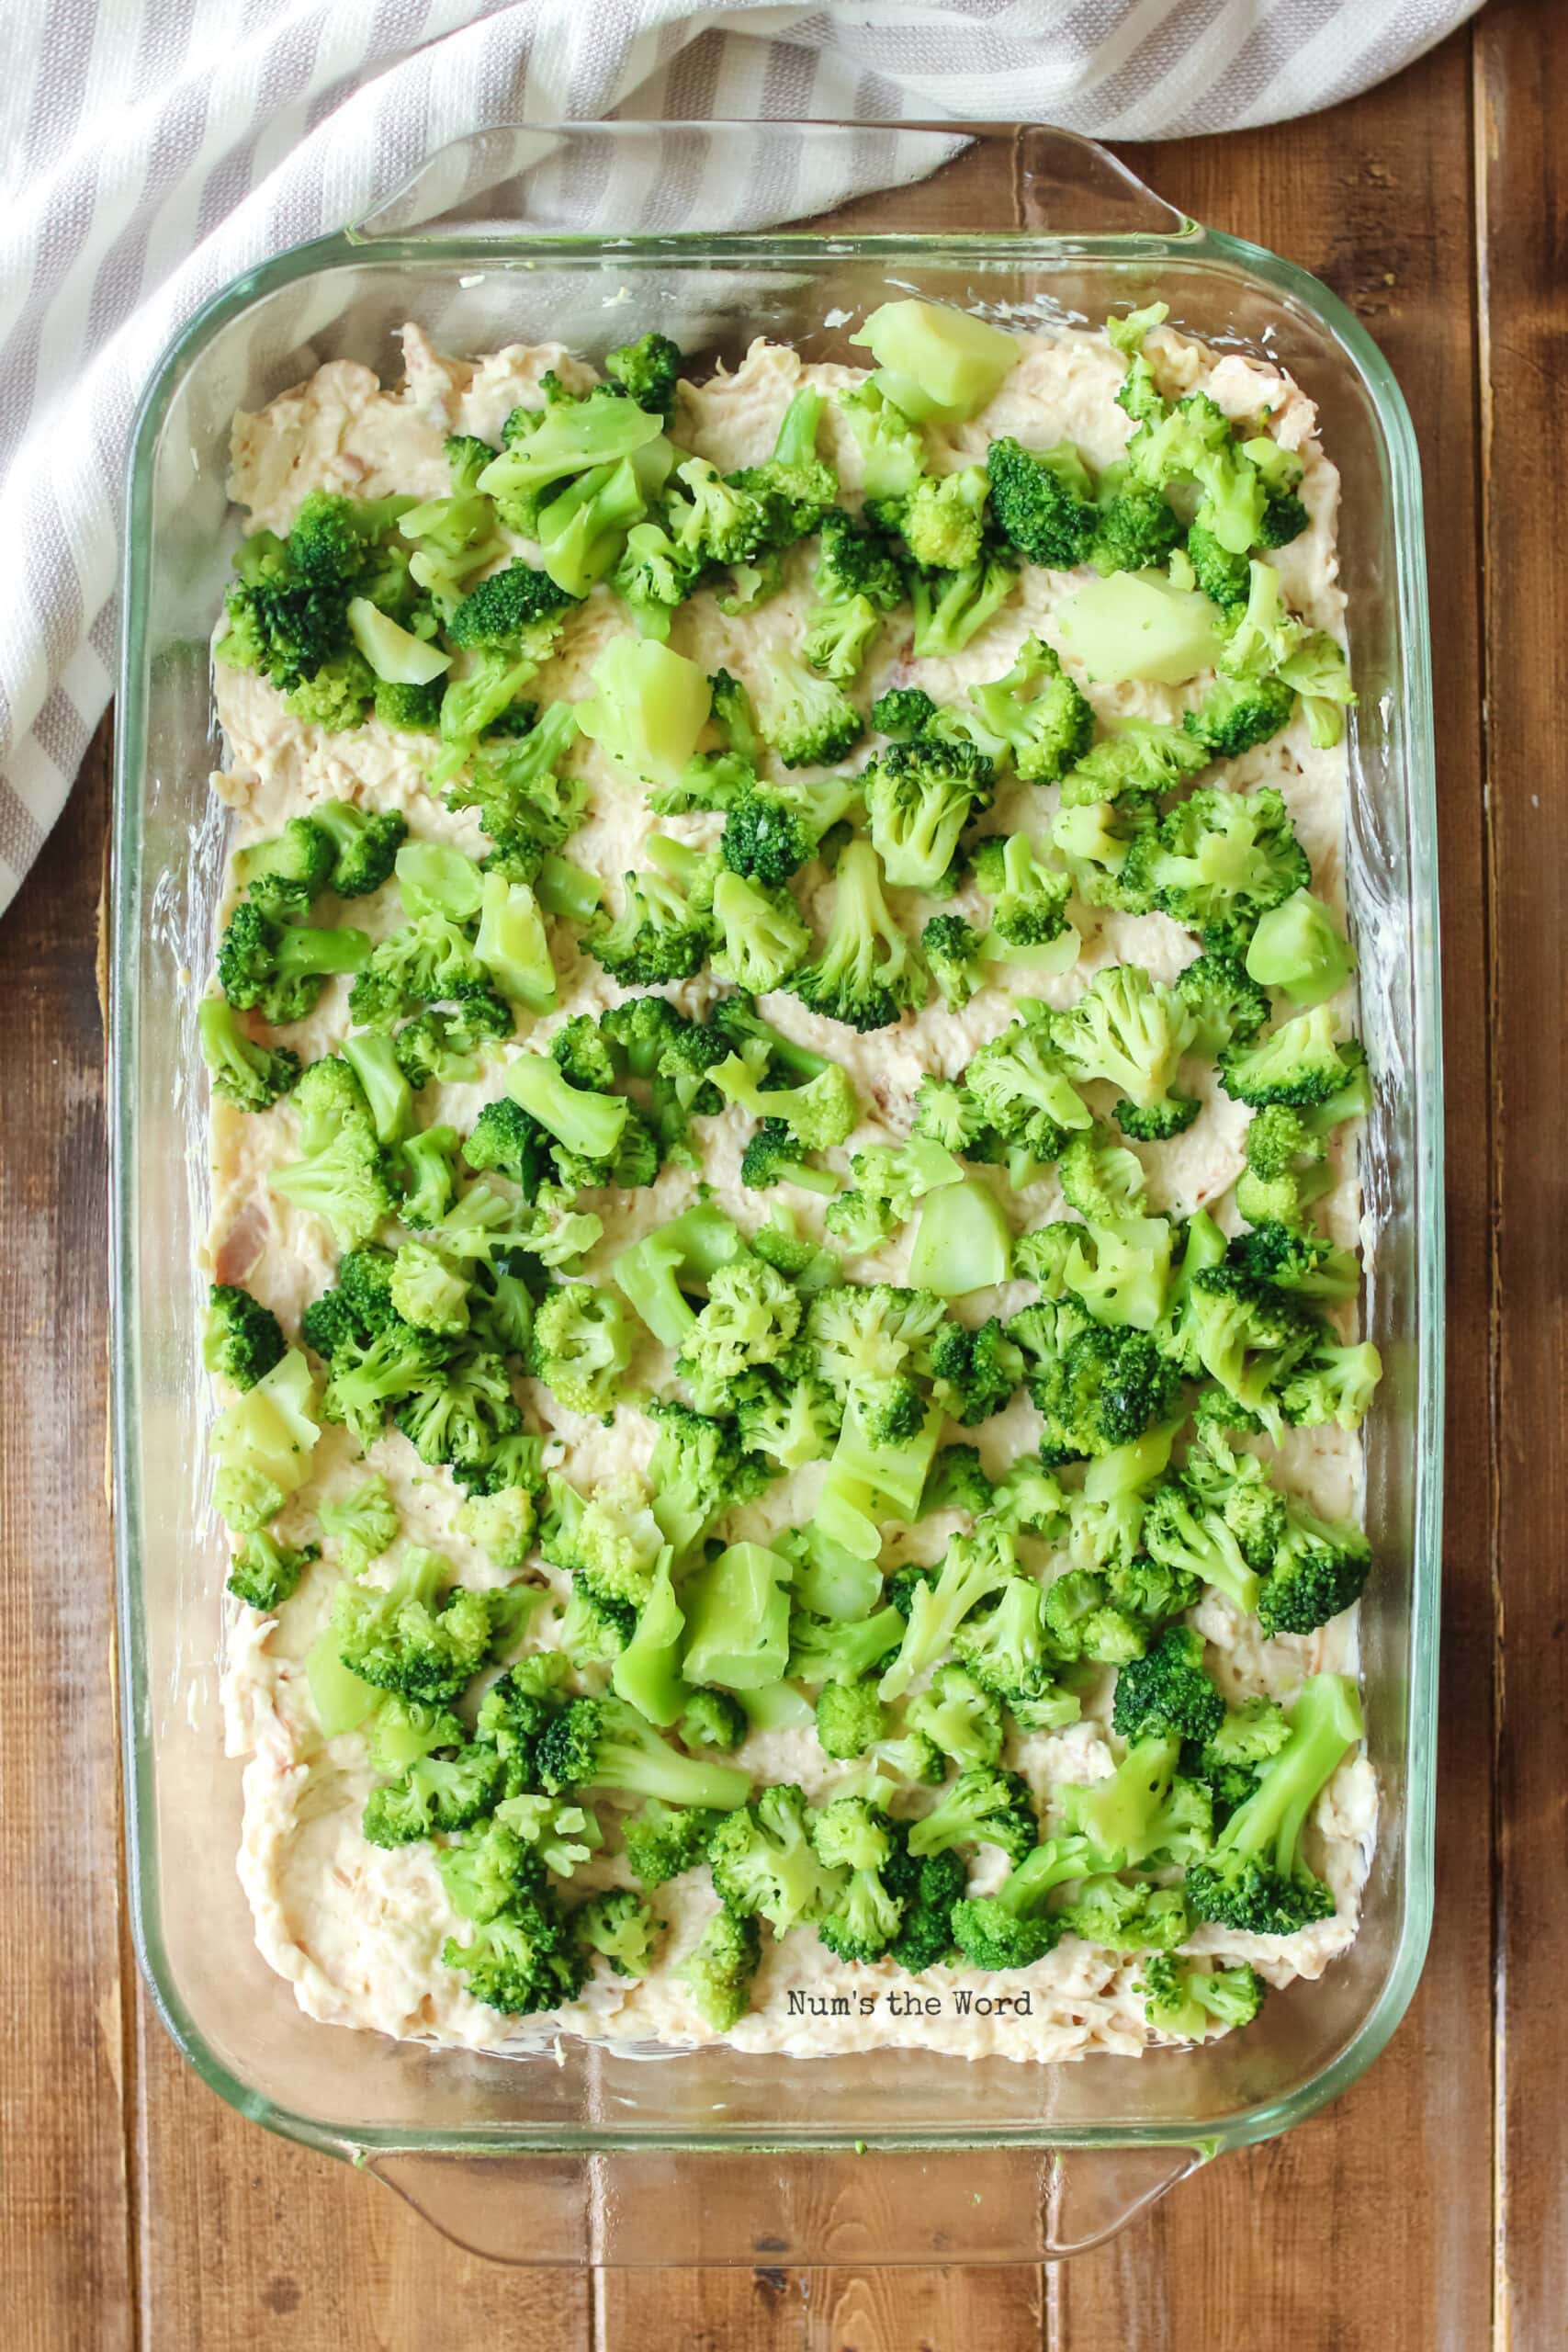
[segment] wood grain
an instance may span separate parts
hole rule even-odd
[[[530,2352],[1532,2352],[1561,2340],[1568,2256],[1568,2128],[1556,2098],[1565,1759],[1563,1340],[1563,854],[1568,840],[1554,769],[1567,482],[1546,427],[1568,332],[1568,197],[1555,131],[1568,107],[1568,53],[1550,0],[1495,0],[1480,19],[1402,77],[1334,114],[1242,137],[1126,152],[1161,195],[1319,271],[1355,307],[1393,360],[1415,412],[1427,476],[1438,710],[1450,1206],[1450,1464],[1438,1935],[1416,2007],[1378,2064],[1337,2107],[1281,2142],[1212,2166],[1112,2245],[1055,2271],[751,2271],[528,2277],[461,2256],[370,2181],[269,2138],[223,2108],[180,2063],[141,1997],[123,1937],[103,1455],[103,1148],[93,931],[106,807],[107,736],[95,746],[66,816],[0,929],[0,999],[12,1012],[0,1171],[8,1246],[0,1307],[0,1752],[9,1824],[0,1945],[14,2027],[6,2058],[0,2298],[20,2352],[409,2352],[499,2340]],[[1477,1665],[1498,1644],[1495,1784],[1492,1690]],[[1480,717],[1483,675],[1492,701],[1483,810]],[[1324,2304],[1328,2274],[1359,2290]],[[1488,585],[1478,612],[1478,531]]]
[[[1568,892],[1561,735],[1562,649],[1568,626],[1562,549],[1568,529],[1568,477],[1551,436],[1568,330],[1568,173],[1561,148],[1568,61],[1560,11],[1508,4],[1488,11],[1475,28],[1477,153],[1486,329],[1482,353],[1483,552],[1489,659],[1487,765],[1495,1069],[1495,1278],[1501,1310],[1495,1348],[1497,1479],[1495,1559],[1498,1595],[1496,1816],[1497,1984],[1503,1996],[1495,2158],[1499,2196],[1495,2342],[1521,2351],[1562,2340],[1568,2284],[1568,2120],[1560,2096],[1562,1990],[1551,1963],[1568,1928],[1563,1789],[1568,1758],[1568,1567],[1562,1534],[1568,1488],[1564,1299],[1568,1265],[1562,1178],[1568,1152],[1568,1057],[1564,1042]]]
[[[90,2336],[106,2352],[133,2345],[125,2110],[130,2097],[121,1999],[130,1987],[116,1871],[120,1816],[114,1677],[113,1599],[104,1488],[107,1271],[105,1145],[101,1119],[103,1048],[93,962],[107,778],[106,731],[89,753],[67,814],[0,932],[0,1001],[6,1005],[6,1114],[0,1121],[0,1186],[7,1266],[0,1285],[0,1777],[8,1825],[0,1920],[0,1972],[13,2024],[4,2062],[5,2176],[0,2205],[0,2301],[25,2352],[53,2352]]]

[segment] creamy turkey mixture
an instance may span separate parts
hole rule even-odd
[[[686,2045],[715,2039],[671,1969],[695,1944],[716,1901],[701,1869],[662,1885],[650,1899],[669,1928],[660,1965],[645,1981],[596,1971],[580,2000],[545,2018],[510,2020],[475,2001],[439,1957],[446,1937],[463,1933],[425,1843],[384,1850],[361,1837],[360,1815],[373,1779],[361,1733],[322,1740],[301,1664],[325,1621],[338,1574],[332,1542],[276,1618],[227,1603],[224,1701],[229,1752],[244,1765],[243,1877],[262,1951],[313,2018],[440,2043],[515,2050],[567,2031],[635,2044]],[[1156,2039],[1134,1989],[1145,1963],[1068,1938],[1019,1975],[942,1966],[918,1982],[942,1994],[939,2015],[897,2016],[881,1995],[913,1982],[891,1962],[841,1963],[807,1927],[765,1946],[750,2009],[729,2038],[742,2050],[811,2054],[897,2043],[1034,2061],[1140,2049]],[[307,492],[446,493],[446,435],[490,438],[550,368],[575,387],[592,375],[560,347],[511,348],[474,363],[445,359],[410,325],[400,385],[340,360],[234,426],[231,491],[248,528],[285,530]],[[327,798],[401,808],[413,833],[482,854],[488,845],[472,812],[450,815],[423,780],[431,740],[369,724],[333,734],[293,718],[280,693],[254,673],[218,664],[215,681],[227,763],[212,783],[231,810],[235,848]],[[267,1166],[298,1156],[288,1101],[262,1114],[213,1105],[212,1277],[248,1285],[296,1336],[301,1309],[332,1281],[334,1252],[324,1227],[268,1192]],[[1314,438],[1314,409],[1289,379],[1236,354],[1218,358],[1161,329],[1147,346],[1167,393],[1202,385],[1233,418],[1271,410],[1276,438],[1303,456],[1310,527],[1275,557],[1289,604],[1311,624],[1338,633],[1343,611],[1334,552],[1338,478]],[[1113,399],[1123,363],[1098,334],[1035,335],[990,405],[966,425],[930,432],[933,470],[976,460],[1000,433],[1039,448],[1071,438],[1095,468],[1115,459],[1132,427]],[[859,1035],[779,992],[761,1008],[779,1028],[844,1064],[866,1114],[851,1146],[903,1139],[921,1073],[954,1075],[1012,1013],[1005,977],[956,1013],[933,1001],[893,1028]],[[1341,1766],[1317,1807],[1312,1857],[1336,1896],[1336,1915],[1289,1938],[1252,1938],[1199,1924],[1185,1950],[1249,1960],[1273,1985],[1318,1975],[1352,1939],[1377,1812],[1371,1769],[1355,1757]],[[444,1552],[465,1585],[502,1580],[457,1528],[457,1489],[393,1433],[363,1453],[345,1430],[329,1426],[276,1532],[296,1542],[313,1534],[318,1504],[380,1471],[397,1500],[406,1539]],[[738,370],[682,390],[671,436],[726,469],[766,458],[789,396],[806,380],[830,393],[858,375],[759,341]],[[853,694],[858,704],[914,675],[940,703],[1007,669],[1027,633],[1048,638],[1067,576],[1024,566],[1014,595],[959,658],[912,662],[907,610],[886,624]],[[1345,752],[1314,750],[1300,708],[1289,729],[1230,766],[1233,785],[1277,784],[1313,865],[1314,891],[1341,907]],[[1269,1639],[1212,1590],[1194,1614],[1225,1695],[1292,1693],[1305,1671],[1355,1668],[1354,1611],[1310,1636]],[[757,680],[775,642],[798,643],[809,594],[810,545],[794,550],[783,591],[751,615],[728,618],[705,591],[676,609],[670,643],[703,665]],[[1141,1147],[1154,1214],[1209,1204],[1228,1231],[1247,1109],[1219,1094],[1184,1136]],[[605,878],[638,865],[649,824],[710,846],[723,820],[706,814],[650,820],[641,796],[581,737],[566,763],[592,785],[592,812],[568,854]],[[474,1084],[424,1091],[420,1115],[466,1129],[499,1087],[506,1055],[624,993],[555,922],[559,1012],[530,1023]],[[1014,983],[1065,1004],[1100,966],[1130,959],[1168,980],[1191,957],[1192,938],[1171,922],[1074,908],[1084,947],[1077,973]],[[553,1433],[547,1459],[579,1488],[647,1460],[653,1426],[627,1409],[609,1427],[573,1417],[524,1381],[529,1424]],[[1111,1773],[1109,1668],[1077,1724],[1011,1742],[1008,1755],[1035,1789]],[[1278,1484],[1330,1518],[1355,1510],[1359,1445],[1333,1428],[1292,1431],[1273,1467]],[[734,1759],[761,1781],[797,1781],[815,1802],[862,1769],[824,1757],[803,1700],[800,1726],[751,1734]],[[603,587],[570,615],[558,654],[526,691],[542,704],[581,695],[594,660],[631,617]],[[694,1195],[695,1177],[667,1166],[652,1188],[605,1196],[605,1238],[580,1270],[592,1280],[631,1238],[663,1224]],[[745,1192],[737,1171],[751,1120],[736,1111],[703,1125],[706,1182],[744,1232],[761,1223],[778,1196]],[[807,1521],[823,1464],[784,1477],[723,1525],[731,1539]],[[1335,1137],[1337,1183],[1315,1217],[1336,1242],[1359,1242],[1354,1127]],[[1179,718],[1194,689],[1089,684],[1098,717]],[[1039,1418],[1023,1395],[977,1436],[992,1475],[1038,1441]],[[288,1039],[308,1061],[344,1034],[348,981],[337,980]],[[1038,831],[1056,795],[1007,779],[987,827]],[[959,1521],[953,1512],[895,1534],[884,1557],[935,1560]],[[820,442],[854,503],[858,447],[828,401]],[[876,1257],[847,1261],[850,1279],[904,1278],[910,1227]],[[1063,1214],[1050,1178],[1013,1197],[1016,1231]],[[612,1838],[570,1891],[631,1881]],[[400,920],[390,888],[345,917],[375,933]],[[1026,1303],[1028,1284],[965,1300],[965,1321]],[[996,1849],[979,1848],[970,1891],[991,1889],[1007,1871]],[[669,1390],[669,1366],[647,1337],[633,1374]],[[802,904],[820,927],[832,889],[817,866]],[[671,991],[694,1013],[716,989],[706,972]],[[820,1216],[816,1197],[790,1195],[803,1224]]]

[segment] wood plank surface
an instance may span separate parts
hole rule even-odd
[[[1487,786],[1495,1100],[1496,1508],[1495,1554],[1500,1638],[1495,1656],[1499,1726],[1495,1793],[1499,2040],[1495,2161],[1499,2192],[1495,2343],[1520,2352],[1563,2342],[1568,2286],[1568,2112],[1562,2098],[1561,1989],[1551,1962],[1568,1930],[1563,1778],[1568,1763],[1568,1558],[1562,1537],[1568,1487],[1565,1163],[1568,1159],[1568,848],[1560,728],[1568,611],[1562,551],[1568,536],[1568,474],[1552,427],[1568,338],[1568,168],[1562,147],[1568,98],[1568,29],[1559,10],[1513,2],[1485,12],[1475,33],[1477,167],[1487,318],[1481,358],[1488,733]]]
[[[6,1272],[0,1274],[0,1778],[7,1835],[0,1873],[0,1972],[11,2020],[0,2075],[4,2170],[0,2181],[0,2304],[22,2352],[61,2352],[69,2344],[125,2352],[135,2343],[126,2119],[129,2098],[126,2017],[135,1974],[124,1948],[118,1871],[120,1828],[113,1614],[104,1475],[107,1352],[106,1148],[101,1113],[103,1049],[94,959],[107,806],[107,730],[85,763],[69,808],[0,931],[0,1001],[6,1007],[0,1177]]]
[[[1555,127],[1568,117],[1568,47],[1551,0],[1494,0],[1479,19],[1397,80],[1330,115],[1243,136],[1126,152],[1161,195],[1318,271],[1355,307],[1393,361],[1415,413],[1426,473],[1438,686],[1450,1216],[1450,1461],[1438,1933],[1416,2007],[1381,2061],[1339,2104],[1291,2136],[1198,2175],[1111,2246],[1051,2271],[638,2272],[588,2278],[497,2270],[450,2247],[372,2181],[268,2137],[225,2109],[179,2061],[141,1995],[123,1929],[108,1554],[103,1497],[104,1152],[94,933],[107,797],[102,735],[62,823],[0,928],[0,1000],[11,1009],[0,1168],[7,1266],[0,1295],[0,1773],[12,1835],[0,1873],[0,1958],[14,2012],[5,2060],[0,2301],[20,2352],[415,2352],[499,2342],[532,2352],[1540,2352],[1562,2340],[1568,2214],[1568,2130],[1556,2095],[1557,1960],[1564,1920],[1563,1428],[1563,863],[1568,830],[1554,771],[1556,673],[1568,615],[1557,580],[1568,489],[1548,414],[1568,333],[1568,195]],[[1495,1698],[1479,1665],[1502,1634]],[[1483,804],[1482,681],[1492,703]]]

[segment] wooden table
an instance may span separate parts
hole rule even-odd
[[[1564,785],[1557,672],[1568,635],[1568,468],[1560,423],[1568,325],[1568,188],[1553,134],[1568,115],[1568,40],[1552,0],[1501,0],[1399,80],[1328,116],[1236,138],[1169,144],[1129,156],[1172,201],[1316,270],[1359,311],[1393,361],[1416,416],[1427,485],[1440,771],[1450,1208],[1450,1473],[1438,1927],[1422,1989],[1387,2053],[1341,2102],[1293,2134],[1201,2173],[1108,2248],[1053,2270],[527,2276],[463,2256],[374,2185],[241,2121],[184,2068],[146,2005],[127,1939],[112,1679],[112,1598],[103,1484],[106,1308],[102,1050],[95,944],[107,809],[107,736],[94,746],[67,813],[0,932],[7,1036],[0,1168],[6,1252],[0,1298],[0,1786],[6,1791],[0,1979],[10,2000],[0,2220],[0,2302],[16,2352],[420,2351],[494,2343],[558,2352],[646,2344],[655,2352],[1015,2352],[1071,2345],[1074,2352],[1547,2352],[1568,2334],[1568,2110],[1562,2095],[1564,1767],[1568,1765],[1568,1445],[1563,1428],[1568,1111],[1563,976],[1568,828],[1551,813]]]

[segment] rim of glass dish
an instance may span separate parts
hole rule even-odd
[[[164,2028],[204,2082],[238,2112],[298,2143],[348,2159],[402,2152],[478,2157],[687,2151],[810,2154],[865,2146],[885,2152],[955,2152],[967,2148],[1190,2148],[1206,2157],[1278,2136],[1329,2104],[1371,2066],[1405,2014],[1426,1961],[1433,1911],[1438,1615],[1440,1607],[1444,1360],[1443,1118],[1434,749],[1421,476],[1414,426],[1393,369],[1356,316],[1318,277],[1267,249],[1178,215],[1175,229],[1097,234],[1034,231],[626,235],[441,233],[386,238],[344,232],[296,246],[239,276],[198,310],[165,348],[141,401],[129,448],[116,746],[109,1044],[113,1509],[130,1911],[137,1962]],[[419,2130],[373,2125],[341,2128],[277,2105],[237,2076],[204,2039],[167,1973],[156,1898],[146,1877],[157,1856],[152,1747],[139,1736],[149,1702],[141,1589],[132,1571],[132,1532],[141,1533],[141,1495],[129,1421],[136,1308],[122,1279],[134,1258],[134,1114],[125,1082],[135,1011],[123,983],[145,753],[150,465],[174,392],[186,368],[222,327],[257,300],[304,277],[346,268],[483,266],[502,271],[540,256],[595,254],[766,267],[823,257],[1053,260],[1079,254],[1111,265],[1209,259],[1240,267],[1325,327],[1366,387],[1383,443],[1393,514],[1405,730],[1404,777],[1414,849],[1429,848],[1414,878],[1429,880],[1424,899],[1413,899],[1414,1066],[1423,1074],[1416,1102],[1418,1351],[1410,1641],[1409,1776],[1402,1828],[1405,1858],[1402,1917],[1394,1959],[1375,2004],[1336,2058],[1294,2090],[1225,2116],[1173,2122],[878,2132],[871,2129],[579,2130],[522,2124]],[[1017,126],[926,126],[990,137]],[[652,127],[581,123],[567,128],[583,133]]]

